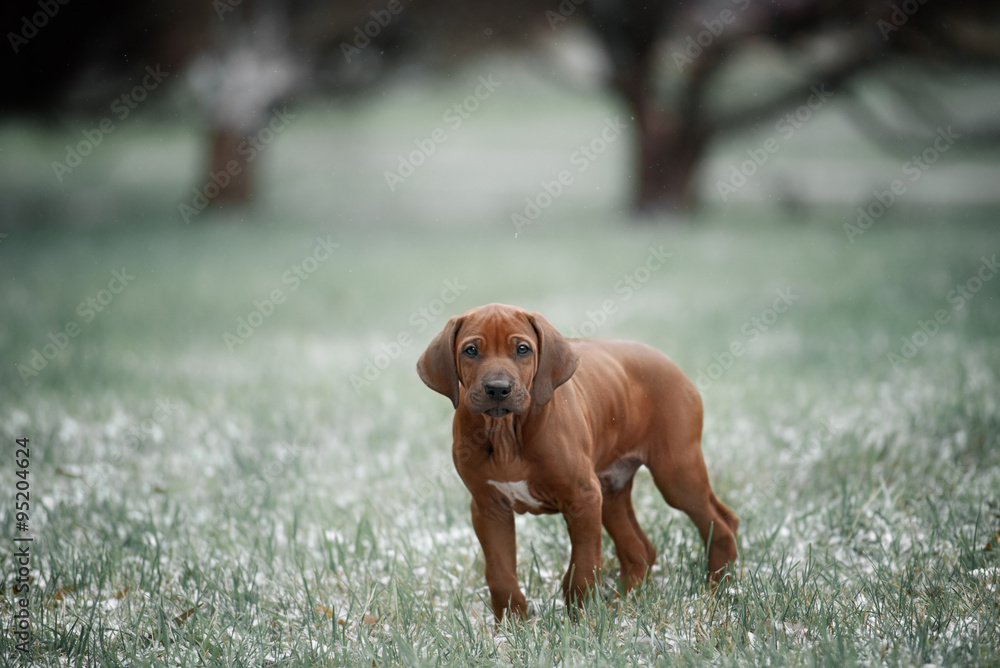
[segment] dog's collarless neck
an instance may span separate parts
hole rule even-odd
[[[489,455],[499,463],[511,463],[520,455],[522,443],[522,429],[515,415],[511,414],[501,418],[494,418],[483,414],[485,432],[487,436]]]

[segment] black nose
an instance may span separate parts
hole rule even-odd
[[[494,380],[484,382],[483,386],[488,396],[493,399],[499,401],[505,399],[511,393],[512,387],[511,381],[505,380]]]

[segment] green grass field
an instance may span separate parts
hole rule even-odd
[[[15,537],[31,535],[30,664],[45,665],[997,665],[1000,654],[1000,278],[984,278],[1000,249],[995,210],[927,206],[913,194],[850,245],[841,226],[865,200],[791,208],[769,198],[708,205],[696,219],[657,224],[627,218],[627,141],[614,142],[532,225],[515,235],[510,219],[620,110],[606,100],[525,80],[504,86],[393,194],[382,173],[441,121],[441,112],[475,85],[473,76],[424,89],[398,87],[357,107],[306,107],[262,158],[261,200],[254,210],[183,223],[177,210],[197,181],[200,136],[193,126],[135,118],[60,185],[48,166],[80,130],[71,123],[62,134],[20,124],[0,130],[5,229],[0,244],[0,424],[7,455],[0,459],[1,655],[14,664]],[[703,551],[692,523],[664,503],[643,470],[633,494],[638,516],[660,554],[647,586],[617,604],[594,603],[574,624],[559,597],[569,543],[561,517],[518,518],[519,575],[536,615],[527,623],[494,628],[465,489],[450,464],[450,402],[424,387],[414,371],[415,359],[450,315],[493,300],[541,311],[562,331],[640,340],[662,349],[701,382],[706,410],[704,449],[715,492],[740,515],[741,559],[731,584],[714,592],[705,585]],[[897,176],[899,162],[842,139],[840,120],[832,114],[815,120],[772,165],[790,174],[829,146],[839,161],[882,171],[868,193]],[[17,531],[14,506],[16,438],[30,438],[30,530]],[[718,172],[759,141],[728,139],[712,157]],[[673,255],[655,272],[642,272],[651,247]],[[927,185],[947,188],[945,164]],[[605,542],[605,567],[615,573],[613,547]],[[772,311],[782,293],[791,305]]]

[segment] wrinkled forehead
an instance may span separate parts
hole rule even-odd
[[[467,313],[455,340],[460,343],[473,338],[481,339],[483,346],[497,345],[503,346],[514,338],[520,339],[537,344],[537,334],[526,312],[518,308],[501,305],[490,305],[475,309]]]

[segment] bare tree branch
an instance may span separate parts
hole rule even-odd
[[[890,77],[883,77],[886,87],[897,95],[922,126],[923,133],[902,132],[897,124],[877,113],[852,89],[847,90],[845,110],[855,127],[873,143],[889,154],[906,155],[922,148],[937,129],[945,126],[957,127],[956,133],[973,141],[966,144],[971,147],[994,148],[1000,141],[1000,125],[977,127],[959,126],[955,114],[925,87],[919,89]]]
[[[879,61],[875,55],[859,50],[855,56],[828,71],[819,73],[809,78],[808,82],[785,91],[757,105],[745,107],[707,121],[712,132],[730,131],[752,126],[765,119],[792,107],[803,104],[816,87],[823,86],[832,91],[843,92],[850,79],[859,73],[874,66]]]
[[[896,125],[886,121],[858,96],[856,91],[848,89],[845,95],[843,108],[854,126],[870,141],[886,153],[894,155],[901,155],[912,152],[922,140],[909,133],[901,133]]]

